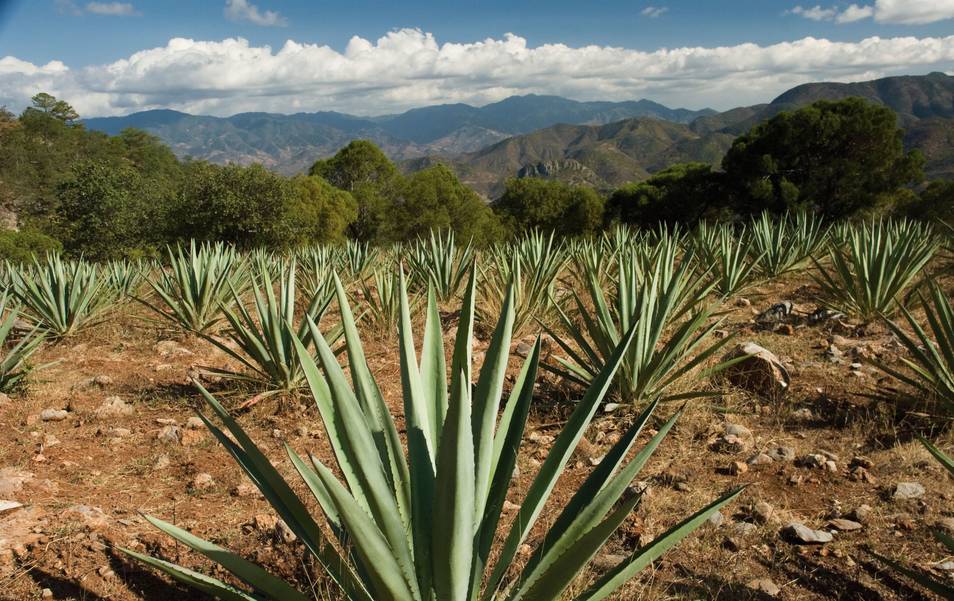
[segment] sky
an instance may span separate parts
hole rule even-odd
[[[725,109],[768,101],[793,86],[812,81],[860,81],[897,74],[954,73],[954,0],[827,0],[819,4],[794,0],[610,0],[444,1],[214,0],[178,1],[0,0],[0,104],[16,112],[28,105],[30,97],[41,90],[71,102],[82,116],[121,115],[148,109],[169,108],[197,114],[228,115],[248,111],[291,112],[332,110],[361,115],[389,114],[420,106],[459,102],[481,105],[519,94],[553,94],[581,100],[633,100],[645,97],[672,107]]]

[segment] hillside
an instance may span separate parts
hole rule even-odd
[[[450,156],[476,151],[511,136],[526,133],[560,123],[585,124],[603,124],[633,117],[650,117],[683,123],[715,112],[710,110],[672,109],[648,100],[625,102],[580,102],[554,96],[529,95],[510,98],[481,107],[457,104],[418,108],[399,114],[365,118],[334,112],[300,113],[287,115],[270,113],[246,113],[225,117],[198,116],[171,110],[145,111],[122,117],[91,118],[84,121],[88,128],[114,134],[129,126],[143,129],[163,139],[179,157],[189,156],[220,163],[233,162],[244,164],[258,162],[285,174],[302,172],[317,158],[330,155],[353,139],[369,139],[379,145],[392,159],[400,160],[431,155]]]
[[[694,161],[718,163],[734,137],[718,132],[700,135],[692,131],[688,125],[648,118],[634,118],[603,125],[572,125],[562,124],[542,129],[529,134],[509,138],[484,149],[442,161],[451,165],[464,182],[491,199],[501,192],[506,179],[510,177],[546,177],[577,184],[585,184],[601,189],[608,189],[626,182],[646,177],[651,173],[675,162]],[[405,170],[413,171],[441,159],[420,159],[404,163]]]

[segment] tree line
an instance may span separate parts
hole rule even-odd
[[[167,244],[185,240],[230,242],[241,248],[264,246],[278,249],[353,239],[378,244],[411,240],[434,229],[449,229],[481,246],[536,228],[566,236],[590,235],[616,223],[651,227],[661,222],[690,224],[703,219],[739,220],[764,211],[810,210],[832,219],[900,213],[921,218],[951,220],[954,215],[954,181],[923,183],[923,158],[918,151],[905,151],[893,111],[854,97],[836,102],[820,101],[802,109],[780,113],[736,139],[718,169],[699,163],[676,164],[643,180],[608,191],[537,178],[510,179],[502,196],[488,203],[460,181],[451,169],[440,164],[406,175],[371,142],[356,140],[331,157],[316,161],[306,174],[286,178],[259,165],[219,165],[191,159],[180,160],[156,136],[131,128],[115,136],[85,129],[70,104],[41,92],[19,116],[0,110],[0,206],[7,229],[0,231],[0,258],[22,259],[37,251],[60,250],[94,260],[155,255]]]

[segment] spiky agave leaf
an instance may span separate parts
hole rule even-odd
[[[169,267],[158,271],[154,279],[148,280],[151,288],[158,300],[141,297],[135,297],[160,316],[187,331],[199,334],[214,332],[226,320],[222,310],[234,302],[235,295],[233,291],[244,292],[249,282],[249,271],[246,263],[232,248],[220,243],[197,246],[192,240],[187,251],[180,246],[168,249]]]
[[[838,236],[844,236],[843,244],[838,244],[838,237],[834,237],[829,252],[829,267],[814,259],[816,269],[813,276],[822,290],[822,300],[833,309],[864,319],[870,319],[880,315],[893,315],[903,303],[902,295],[921,274],[924,267],[934,255],[939,244],[930,227],[907,220],[894,222],[882,221],[850,227]]]
[[[264,387],[265,394],[295,392],[304,385],[304,374],[297,356],[295,341],[300,341],[306,349],[311,345],[311,334],[307,320],[319,322],[330,304],[332,298],[323,295],[320,290],[306,302],[304,313],[296,327],[296,263],[293,258],[280,273],[277,297],[270,269],[260,265],[256,282],[252,286],[252,303],[251,310],[245,306],[238,291],[233,289],[234,308],[223,308],[224,314],[229,326],[222,337],[206,334],[201,335],[220,349],[240,362],[245,368],[244,372],[207,368],[211,372],[224,377],[250,381]],[[341,328],[336,328],[326,335],[333,344],[341,335]]]
[[[792,214],[787,213],[779,217],[766,211],[752,221],[749,231],[752,243],[751,254],[761,258],[758,262],[758,270],[765,277],[776,278],[786,273],[798,270],[806,266],[824,245],[828,234],[820,218],[803,211]]]
[[[639,404],[666,394],[667,389],[690,374],[694,368],[710,358],[729,341],[728,337],[705,347],[706,341],[722,320],[714,320],[706,299],[715,284],[697,276],[691,255],[678,260],[679,243],[673,238],[668,244],[622,253],[616,260],[609,299],[605,294],[600,273],[591,268],[586,271],[588,294],[585,298],[573,291],[573,315],[560,308],[562,327],[560,332],[546,328],[567,357],[554,357],[555,364],[544,364],[545,368],[567,379],[587,386],[599,374],[627,332],[635,330],[636,336],[623,358],[617,377],[617,390],[624,401]]]
[[[49,254],[44,263],[35,258],[31,270],[17,270],[12,273],[14,294],[24,310],[24,317],[32,321],[53,337],[64,338],[102,322],[106,311],[115,303],[116,295],[100,272],[97,266],[81,260],[68,261],[55,254]]]
[[[421,354],[416,351],[403,276],[399,284],[402,296],[399,347],[407,445],[406,456],[393,419],[370,372],[343,288],[338,288],[351,382],[314,322],[309,320],[317,361],[298,342],[298,356],[312,392],[342,479],[313,455],[307,462],[288,446],[288,456],[321,507],[336,543],[326,540],[298,497],[228,412],[203,388],[202,393],[224,429],[201,417],[349,599],[391,599],[399,601],[556,600],[631,511],[637,500],[618,501],[664,436],[673,420],[634,458],[627,461],[628,452],[656,405],[651,405],[588,478],[540,546],[536,561],[505,588],[504,578],[605,395],[636,330],[630,331],[579,403],[545,459],[499,549],[494,547],[531,402],[540,350],[539,338],[523,366],[508,400],[500,413],[516,311],[514,287],[509,288],[476,385],[472,385],[471,348],[474,322],[475,278],[473,272],[466,287],[448,379],[436,295],[430,293]],[[624,568],[579,598],[602,599],[740,493],[735,489],[629,557]],[[264,586],[282,586],[272,581],[263,582],[263,572],[178,529],[163,527],[168,534],[219,562],[252,590],[244,594],[265,596]],[[155,567],[188,581],[181,569],[153,561]],[[488,571],[491,556],[496,557],[495,567]]]
[[[105,272],[108,284],[116,293],[118,300],[126,301],[136,296],[145,283],[147,274],[153,267],[148,261],[140,260],[135,261],[126,259],[121,259],[108,262],[105,267]]]
[[[901,361],[908,369],[904,372],[879,361],[872,361],[878,368],[897,379],[919,390],[927,396],[939,400],[954,416],[954,308],[938,283],[930,282],[928,286],[929,296],[918,293],[933,340],[926,329],[918,322],[907,308],[901,307],[901,311],[910,329],[914,332],[913,336],[909,334],[895,322],[886,319],[888,327],[899,341],[903,344],[911,358],[902,357]]]
[[[4,291],[0,296],[0,346],[0,392],[7,393],[16,388],[29,373],[31,369],[27,363],[31,356],[39,347],[45,336],[39,325],[35,325],[32,329],[13,335],[21,312],[15,307],[7,308],[8,294]]]
[[[415,283],[417,288],[426,290],[429,286],[433,289],[440,303],[446,303],[458,296],[467,279],[468,268],[472,265],[475,253],[471,240],[464,246],[456,245],[454,230],[443,232],[431,231],[429,238],[420,238],[407,249],[406,255],[410,280]]]
[[[724,299],[739,293],[753,285],[758,279],[758,268],[763,254],[753,252],[753,239],[743,227],[736,236],[727,224],[713,226],[702,221],[693,233],[690,240],[697,260],[699,274],[710,273],[715,285],[714,289]]]

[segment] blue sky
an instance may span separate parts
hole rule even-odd
[[[481,104],[515,93],[554,93],[582,99],[652,98],[670,105],[725,108],[769,99],[794,84],[821,79],[848,80],[903,73],[954,72],[954,0],[831,0],[823,3],[774,0],[587,2],[556,0],[521,2],[347,1],[213,0],[194,2],[52,0],[0,1],[0,102],[17,109],[37,86],[70,99],[85,114],[119,114],[139,109],[165,107],[218,114],[247,110],[337,110],[365,114],[395,111],[418,105],[460,101]]]

